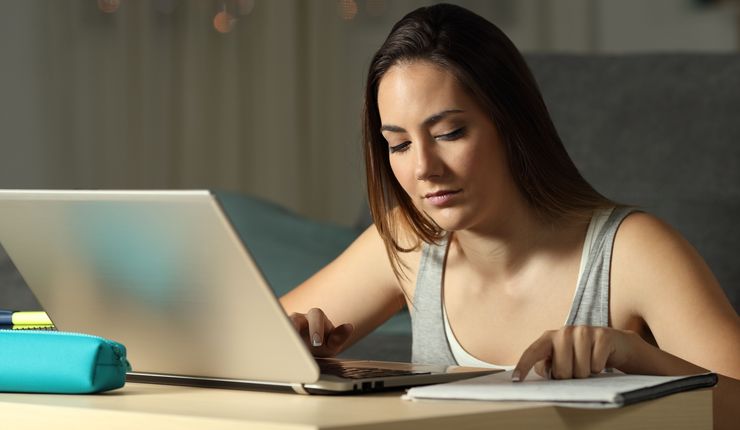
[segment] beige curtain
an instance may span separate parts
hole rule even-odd
[[[12,31],[16,41],[30,57],[17,74],[25,91],[14,96],[34,98],[22,117],[32,118],[33,136],[23,135],[27,125],[10,134],[5,129],[4,153],[15,153],[27,171],[2,177],[2,187],[99,188],[212,188],[239,191],[267,198],[307,215],[350,224],[360,209],[363,196],[359,142],[359,102],[361,82],[349,89],[342,43],[349,26],[338,17],[335,2],[257,1],[249,15],[240,15],[235,0],[225,3],[238,20],[231,34],[219,34],[211,23],[225,2],[202,0],[174,2],[169,9],[166,1],[124,0],[117,13],[101,13],[95,0],[16,2],[11,13],[24,23]]]

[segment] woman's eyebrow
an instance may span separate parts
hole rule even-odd
[[[428,127],[433,125],[437,123],[447,116],[451,114],[465,112],[461,109],[448,109],[434,114],[425,119],[422,123],[423,126]],[[400,133],[401,132],[406,132],[406,130],[402,127],[390,124],[385,124],[381,126],[380,132],[387,131]]]

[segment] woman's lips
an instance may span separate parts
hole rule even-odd
[[[443,207],[449,205],[456,196],[462,190],[458,189],[459,190],[444,190],[432,193],[428,193],[423,197],[434,206]]]

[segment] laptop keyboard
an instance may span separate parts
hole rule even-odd
[[[322,374],[332,375],[352,379],[378,378],[382,378],[398,376],[419,375],[430,374],[430,372],[418,371],[402,370],[379,368],[357,367],[338,362],[320,362],[319,366]]]

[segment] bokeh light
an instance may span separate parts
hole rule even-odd
[[[112,13],[116,12],[119,8],[122,0],[97,0],[98,7],[102,12],[107,13]]]
[[[355,0],[338,0],[338,10],[340,17],[344,20],[350,20],[354,19],[358,12],[358,6]]]
[[[213,21],[214,27],[218,32],[223,34],[228,33],[232,31],[236,22],[235,17],[225,10],[222,10],[216,14]]]

